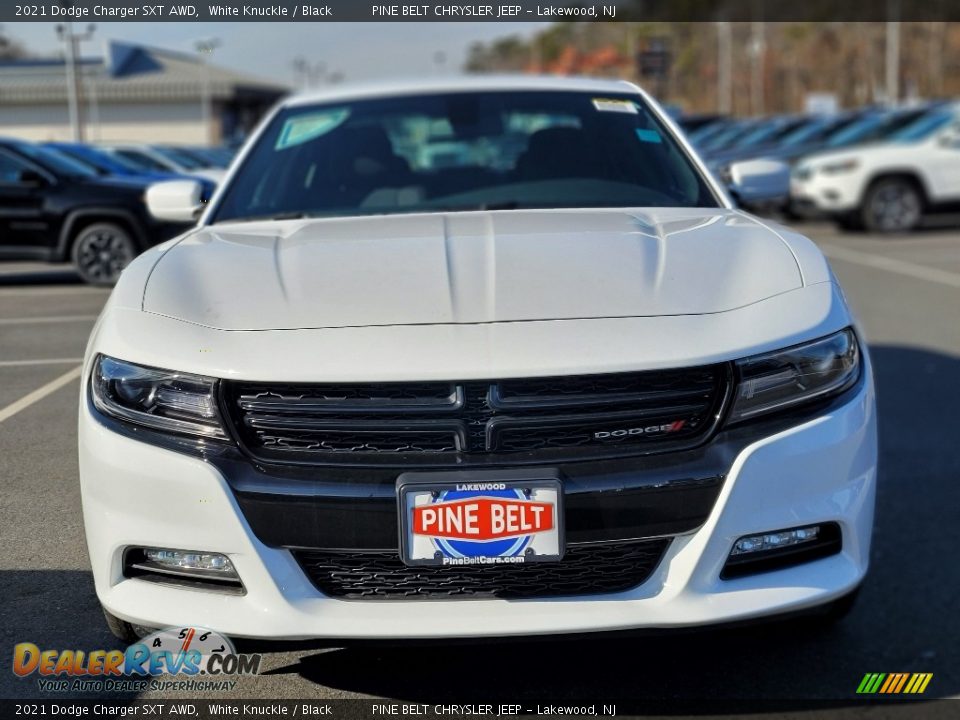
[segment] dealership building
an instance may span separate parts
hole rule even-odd
[[[288,89],[275,83],[207,63],[195,55],[111,41],[103,57],[79,59],[76,64],[79,104],[87,141],[174,142],[184,144],[217,144],[241,139]],[[68,67],[64,59],[19,59],[0,63],[0,135],[36,140],[69,140],[73,138],[68,101]]]

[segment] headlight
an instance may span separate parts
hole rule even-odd
[[[779,351],[744,359],[737,363],[738,375],[737,394],[731,411],[730,422],[744,420],[758,415],[787,408],[807,401],[842,392],[855,384],[859,377],[861,360],[857,340],[852,330],[848,328],[825,338]]]
[[[104,414],[125,422],[167,432],[217,439],[226,439],[216,401],[214,379],[195,375],[140,366],[101,355],[95,361],[91,381],[93,405]]]
[[[859,167],[859,161],[854,159],[850,159],[820,166],[819,170],[825,174],[837,174],[854,171]]]

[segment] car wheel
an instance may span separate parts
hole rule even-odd
[[[115,637],[129,645],[139,640],[150,633],[150,629],[135,625],[119,618],[111,613],[101,606],[108,628]]]
[[[876,183],[867,190],[862,209],[862,218],[864,226],[870,231],[882,233],[905,232],[914,229],[919,223],[923,215],[923,197],[915,183],[907,179],[891,178]]]
[[[95,223],[84,228],[77,234],[72,244],[72,261],[84,281],[92,285],[110,286],[116,283],[122,271],[138,254],[137,246],[129,232],[119,225],[108,223]]]

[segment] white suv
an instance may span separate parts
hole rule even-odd
[[[851,229],[865,228],[875,232],[905,232],[918,226],[926,213],[955,207],[960,200],[960,105],[947,105],[931,111],[893,134],[888,141],[878,144],[814,154],[795,167],[791,181],[791,198],[799,206],[809,206],[832,217],[843,227]]]
[[[869,358],[834,275],[812,241],[736,210],[655,102],[631,84],[590,80],[484,78],[431,84],[340,90],[286,101],[267,120],[193,230],[140,256],[125,270],[93,332],[86,357],[78,439],[84,516],[97,593],[115,633],[129,639],[143,627],[200,625],[234,636],[282,639],[501,636],[717,624],[795,611],[844,609],[867,571],[876,483],[876,416]],[[148,197],[155,214],[182,219],[196,211],[198,188],[189,180],[155,186]]]

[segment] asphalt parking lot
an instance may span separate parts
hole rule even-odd
[[[370,647],[266,653],[259,677],[241,679],[232,697],[271,698],[381,696],[406,701],[492,699],[490,695],[543,701],[582,698],[642,698],[665,701],[688,698],[768,698],[787,707],[807,697],[849,702],[865,672],[934,672],[926,697],[960,696],[960,574],[956,560],[960,537],[960,421],[960,230],[935,230],[892,239],[839,234],[827,225],[813,224],[803,227],[825,250],[866,330],[877,374],[880,412],[881,472],[872,570],[854,612],[833,630],[820,634],[789,625],[733,632],[677,635],[666,637],[429,647]],[[81,520],[75,445],[79,364],[87,336],[108,292],[81,285],[68,268],[0,262],[0,596],[0,655],[9,659],[14,643],[29,641],[46,648],[120,648],[102,621],[89,570]],[[35,679],[19,680],[8,669],[0,671],[0,697],[41,697]]]

